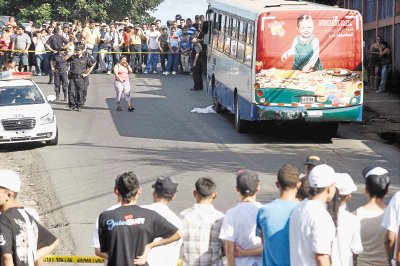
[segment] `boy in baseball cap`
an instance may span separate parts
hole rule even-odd
[[[140,206],[142,207],[156,212],[165,218],[169,222],[180,230],[182,229],[182,221],[173,211],[169,209],[168,205],[176,198],[175,194],[176,194],[178,185],[173,179],[167,176],[163,176],[158,178],[152,186],[154,188],[153,197],[154,204]],[[177,265],[180,254],[180,251],[182,243],[182,239],[167,245],[157,247],[153,248],[147,258],[147,262],[149,266],[168,265]]]
[[[326,204],[332,200],[336,191],[335,185],[336,179],[336,175],[334,169],[326,164],[322,164],[314,167],[309,174],[310,200],[304,201],[295,208],[291,216],[289,228],[290,248],[290,259],[291,265],[297,266],[306,265],[330,265],[331,246],[335,238],[336,229],[331,216],[326,209]]]
[[[262,204],[256,201],[256,195],[260,188],[260,181],[256,172],[249,170],[241,170],[237,173],[236,180],[236,190],[239,192],[241,201],[234,207],[227,211],[224,218],[219,236],[220,239],[224,240],[227,260],[229,265],[247,266],[250,265],[262,265],[261,255],[262,253],[262,247],[261,238],[255,234],[256,230],[256,221],[258,212],[262,205]],[[235,256],[235,245],[237,245],[242,249],[247,250],[251,250],[254,255],[245,257]]]
[[[17,195],[20,191],[21,187],[21,181],[19,175],[13,170],[0,170],[0,193],[2,194],[0,202],[0,256],[2,262],[10,260],[16,265],[33,265],[44,256],[51,252],[58,244],[58,240],[55,236],[36,221],[25,209],[21,207],[16,200]]]

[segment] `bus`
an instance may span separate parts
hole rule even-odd
[[[207,12],[208,28],[205,40],[208,44],[207,57],[207,91],[213,100],[213,107],[216,112],[227,110],[234,113],[235,128],[239,132],[247,132],[252,121],[296,121],[316,125],[318,129],[332,136],[336,133],[339,123],[362,122],[363,93],[362,62],[363,55],[362,22],[361,15],[356,11],[308,2],[276,0],[212,0]]]

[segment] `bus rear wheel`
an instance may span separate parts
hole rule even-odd
[[[237,131],[237,132],[242,133],[248,132],[249,130],[250,123],[249,121],[240,119],[240,108],[238,98],[238,96],[236,96],[235,99],[235,104],[234,108],[235,112],[235,127]]]

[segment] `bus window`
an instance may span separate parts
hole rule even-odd
[[[250,23],[249,22],[247,29],[247,36],[246,43],[249,44],[254,44],[254,24]]]
[[[232,28],[231,48],[231,52],[230,53],[233,58],[236,58],[237,46],[238,31],[238,27],[239,21],[237,19],[233,19]]]
[[[231,42],[232,26],[232,22],[233,22],[232,18],[228,17],[227,16],[226,23],[225,40],[224,52],[227,54],[230,54]]]
[[[221,15],[220,26],[220,31],[218,41],[218,50],[222,52],[223,52],[224,46],[224,37],[225,31],[226,17],[225,15]]]
[[[216,13],[214,13],[214,19],[213,26],[213,30],[219,31],[221,27],[221,23],[220,25],[221,19],[221,15]],[[218,48],[218,41],[219,35],[215,34],[212,31],[212,39],[213,41],[212,46],[215,50],[216,49]]]
[[[249,44],[246,45],[245,54],[245,61],[246,65],[250,66],[251,68],[252,64],[253,50],[253,45]]]
[[[237,46],[237,53],[236,58],[241,62],[245,61],[244,60],[244,57],[245,45],[243,40],[245,40],[245,27],[247,24],[246,22],[240,21],[239,22],[239,36]]]

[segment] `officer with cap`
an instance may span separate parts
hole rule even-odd
[[[84,48],[81,44],[75,48],[75,54],[71,56],[71,55],[67,56],[66,61],[70,63],[69,86],[69,110],[75,109],[80,112],[83,105],[85,84],[84,83],[84,78],[88,77],[94,68],[97,63],[92,59],[88,57],[83,55]]]
[[[63,101],[67,100],[68,78],[68,64],[65,59],[64,56],[64,52],[59,51],[53,58],[51,62],[51,67],[54,74],[54,80],[56,96],[56,100],[60,100],[60,89],[62,83],[62,87],[64,96]]]

